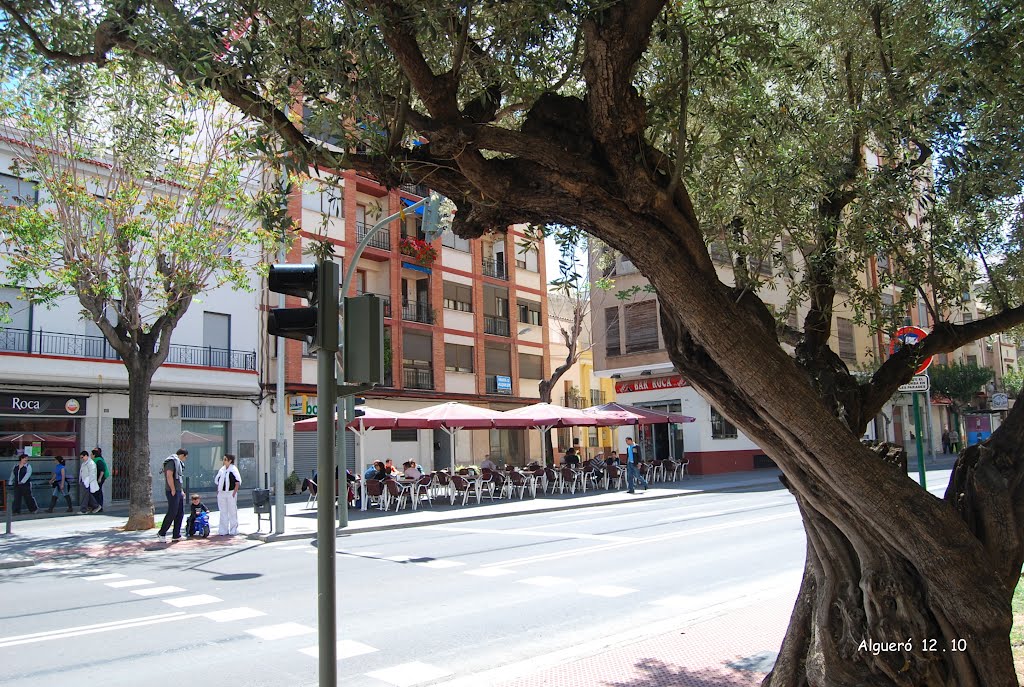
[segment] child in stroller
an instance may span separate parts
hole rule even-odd
[[[201,501],[201,496],[198,494],[192,494],[191,499],[190,514],[187,521],[186,536],[191,537],[195,535],[205,538],[209,536],[210,532],[208,509]]]

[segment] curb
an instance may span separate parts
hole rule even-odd
[[[708,493],[718,493],[726,491],[748,491],[756,488],[778,484],[778,478],[760,482],[745,484],[740,487],[733,486],[648,496],[633,500],[624,499],[615,501],[599,503],[584,503],[545,507],[524,511],[485,513],[468,517],[446,517],[427,521],[401,522],[360,527],[340,528],[335,529],[337,536],[344,536],[367,532],[375,532],[416,527],[421,527],[500,518],[557,512],[595,507],[604,507],[621,503],[678,498]],[[277,534],[273,533],[255,533],[248,535],[248,539],[265,543],[316,538],[316,530],[310,532]]]

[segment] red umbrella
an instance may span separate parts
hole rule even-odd
[[[585,413],[581,410],[545,403],[538,403],[503,412],[507,418],[514,418],[522,422],[518,426],[524,428],[542,428],[580,426],[609,426],[615,424],[623,424],[622,418],[608,414],[596,413]]]
[[[514,428],[523,426],[515,420],[507,418],[505,413],[481,407],[453,402],[446,402],[402,414],[398,419],[398,428],[457,430],[467,428],[471,429]]]
[[[624,420],[618,424],[641,425],[696,422],[696,418],[678,413],[666,413],[645,408],[612,402],[584,409],[582,413],[598,415],[610,413],[618,414]]]

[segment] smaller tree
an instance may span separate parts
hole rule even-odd
[[[1,126],[17,152],[13,170],[39,185],[39,200],[0,208],[0,231],[9,281],[21,285],[29,301],[55,306],[68,296],[77,297],[84,318],[93,321],[127,368],[129,403],[129,517],[126,530],[153,527],[152,477],[150,472],[149,399],[153,376],[169,355],[172,333],[196,296],[221,285],[250,290],[253,264],[244,247],[262,244],[269,236],[256,220],[256,202],[246,183],[257,171],[242,154],[245,137],[237,117],[229,118],[214,101],[177,88],[164,72],[114,59],[103,69],[83,66],[62,71],[24,74],[16,89],[0,90]]]
[[[933,391],[947,396],[951,400],[954,417],[953,422],[953,428],[960,436],[964,436],[960,426],[960,417],[965,409],[971,408],[971,403],[983,386],[994,378],[994,374],[991,369],[979,367],[975,364],[966,364],[954,363],[950,365],[934,365],[929,372]]]

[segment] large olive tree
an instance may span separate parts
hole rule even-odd
[[[1009,647],[1010,599],[1024,559],[1022,541],[1024,404],[1019,404],[988,443],[963,454],[945,499],[935,498],[859,443],[863,430],[922,358],[1024,322],[1020,290],[1021,66],[1014,56],[1022,12],[1018,6],[960,0],[892,2],[705,3],[658,0],[365,0],[361,2],[220,2],[105,0],[54,5],[33,0],[0,0],[13,19],[4,29],[7,51],[33,51],[58,62],[103,62],[114,46],[170,67],[186,82],[210,88],[288,142],[297,163],[356,168],[391,184],[412,181],[435,187],[458,204],[454,231],[468,238],[518,222],[577,228],[626,254],[657,290],[667,350],[679,373],[774,458],[798,502],[808,537],[803,584],[769,685],[1009,685],[1015,681]],[[921,298],[935,326],[921,345],[904,347],[866,380],[853,376],[829,345],[837,299],[843,299],[861,321],[885,333]],[[989,280],[991,316],[959,326],[946,321],[960,294],[976,277]],[[786,284],[803,319],[795,330],[778,326],[789,313],[771,311],[757,295],[766,278]],[[732,258],[735,275],[723,284],[708,253],[715,242]],[[864,639],[887,646],[877,653],[862,649]]]

